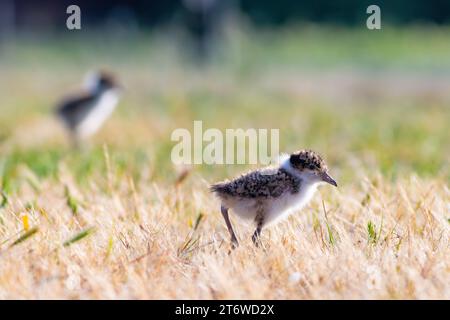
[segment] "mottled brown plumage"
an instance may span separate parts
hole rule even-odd
[[[253,198],[266,198],[271,197],[275,198],[281,196],[284,192],[297,193],[300,187],[301,180],[282,168],[276,169],[264,169],[250,172],[230,181],[218,183],[211,186],[211,190],[223,198],[230,197]]]

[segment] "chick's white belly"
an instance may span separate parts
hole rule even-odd
[[[276,198],[268,198],[256,200],[257,199],[236,199],[230,200],[224,204],[233,210],[235,214],[246,220],[255,220],[259,208],[264,208],[264,226],[278,222],[297,210],[299,210],[307,204],[311,199],[316,189],[315,187],[304,188],[304,190],[294,194],[286,193]]]
[[[294,195],[288,194],[290,195],[285,195],[274,201],[268,208],[266,216],[264,221],[264,225],[272,224],[281,220],[288,217],[292,213],[296,210],[300,209],[306,202],[301,199],[298,195]]]
[[[309,186],[305,186],[300,192],[293,194],[286,194],[282,196],[272,203],[267,212],[265,221],[265,225],[271,224],[279,221],[288,217],[292,213],[302,208],[310,201],[314,194],[316,190],[316,185],[311,185]]]
[[[231,209],[236,215],[245,220],[254,220],[256,216],[257,210],[257,201],[254,199],[229,199],[224,201],[225,206]]]

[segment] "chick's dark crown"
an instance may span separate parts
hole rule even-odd
[[[296,169],[301,170],[308,169],[318,171],[327,171],[327,167],[324,161],[320,156],[320,155],[311,150],[302,150],[292,153],[290,157],[290,162],[292,166]]]

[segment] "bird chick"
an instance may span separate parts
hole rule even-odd
[[[328,169],[322,158],[316,153],[310,150],[301,150],[294,153],[282,160],[279,166],[260,169],[245,174],[231,181],[220,182],[211,186],[211,190],[221,201],[221,211],[227,226],[234,247],[238,245],[238,241],[234,232],[229,218],[228,211],[230,209],[241,218],[255,222],[256,229],[252,237],[254,244],[258,246],[259,238],[263,228],[284,218],[294,211],[298,210],[308,203],[321,183],[328,183],[337,187],[337,183],[328,173]]]

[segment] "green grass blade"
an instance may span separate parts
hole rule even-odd
[[[77,234],[73,237],[63,243],[63,247],[67,247],[71,245],[74,243],[79,241],[86,237],[95,232],[95,228],[93,227],[91,227],[84,230]]]
[[[203,213],[199,213],[199,214],[194,225],[194,231],[197,230],[204,216]]]
[[[5,207],[6,206],[8,202],[8,198],[5,192],[3,191],[4,190],[0,191],[1,200],[0,205],[0,209]]]
[[[75,198],[73,198],[67,185],[65,187],[65,193],[67,206],[70,208],[73,215],[77,215],[78,213],[78,203]]]
[[[369,239],[368,238],[369,243],[375,244],[377,241],[377,235],[376,228],[375,224],[371,221],[369,221],[367,225],[367,228]]]
[[[15,241],[12,243],[10,247],[14,246],[28,239],[32,236],[38,232],[38,227],[34,227],[32,228],[26,232]]]
[[[336,242],[333,232],[332,228],[326,220],[326,225],[328,233],[328,238],[329,242],[331,245],[335,245],[336,243]]]

